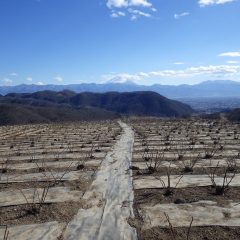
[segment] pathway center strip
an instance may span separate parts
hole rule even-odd
[[[83,198],[87,203],[86,209],[80,209],[78,213],[68,225],[64,234],[64,239],[73,240],[131,240],[137,239],[136,229],[131,227],[128,223],[129,217],[134,217],[132,205],[134,196],[133,191],[131,171],[129,169],[131,163],[134,138],[134,132],[128,125],[120,121],[119,123],[123,130],[123,132],[120,138],[116,143],[111,151],[107,155],[103,161],[89,191],[84,194]]]

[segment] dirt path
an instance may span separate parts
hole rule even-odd
[[[121,137],[116,143],[112,150],[108,153],[106,157],[103,161],[95,179],[92,184],[91,189],[84,194],[83,198],[86,202],[86,208],[80,209],[78,213],[68,225],[64,234],[64,239],[71,240],[112,240],[133,240],[137,239],[136,230],[128,224],[128,218],[133,216],[133,210],[132,206],[133,202],[133,193],[131,171],[128,170],[131,163],[133,143],[134,143],[134,134],[131,128],[126,124],[120,121],[119,123],[123,130]]]

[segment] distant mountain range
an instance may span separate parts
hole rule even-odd
[[[0,124],[32,123],[45,122],[85,120],[95,120],[116,118],[122,116],[147,116],[170,117],[177,117],[189,115],[193,112],[192,108],[185,104],[178,101],[168,99],[154,92],[132,92],[120,93],[116,92],[100,93],[92,93],[88,92],[80,93],[75,93],[68,90],[59,92],[49,91],[44,91],[32,93],[12,93],[0,97]]]
[[[118,92],[150,91],[153,91],[158,93],[169,98],[190,98],[213,97],[240,97],[240,83],[238,82],[227,80],[217,80],[215,81],[206,81],[199,84],[193,85],[180,85],[176,86],[172,85],[164,85],[156,84],[149,86],[142,85],[138,85],[128,81],[124,83],[117,83],[111,82],[103,84],[89,83],[76,84],[64,85],[26,85],[24,84],[16,86],[0,86],[0,94],[5,95],[9,93],[31,93],[39,91],[43,91],[47,90],[56,91],[70,90],[76,92],[76,93],[87,92],[102,93],[115,91]]]

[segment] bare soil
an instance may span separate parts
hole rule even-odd
[[[194,167],[192,172],[186,171],[185,170],[183,165],[179,164],[180,167],[178,168],[171,168],[171,175],[201,175],[206,174],[210,172],[210,168],[206,167],[202,168],[203,167]],[[133,176],[138,176],[143,175],[148,176],[146,175],[157,176],[166,176],[167,170],[167,168],[165,167],[161,167],[157,169],[157,170],[153,172],[149,171],[149,170],[146,164],[146,169],[138,170],[135,167],[133,162],[132,166],[133,170]],[[216,175],[220,175],[224,173],[225,169],[224,167],[218,167],[216,170]],[[240,173],[240,166],[237,166],[234,170],[236,174],[239,173]]]
[[[4,207],[0,207],[0,225],[18,225],[31,224],[48,222],[52,221],[65,222],[69,222],[74,216],[78,211],[78,209],[84,207],[84,201],[80,201],[78,202],[72,202],[54,203],[44,204],[41,209],[39,213],[34,212],[31,206],[27,205],[23,205]]]
[[[41,167],[41,164],[37,165],[39,166],[36,165],[36,168],[30,169],[16,170],[18,169],[7,169],[7,172],[4,174],[25,174],[34,173],[45,172],[49,171],[49,169],[54,172],[63,172],[76,171],[77,169],[77,167],[76,166],[72,167],[72,166],[68,168],[64,167],[58,167],[54,168],[46,166],[47,167]],[[84,171],[95,171],[99,168],[92,166],[85,166],[84,169]],[[69,167],[71,163],[72,162],[69,162]],[[101,162],[99,159],[99,163]]]
[[[164,189],[147,189],[135,190],[134,209],[135,219],[130,219],[129,224],[137,229],[138,235],[138,240],[187,240],[188,227],[178,227],[174,229],[175,238],[173,238],[170,228],[162,227],[155,227],[150,229],[144,230],[140,229],[143,223],[141,216],[138,211],[138,205],[143,204],[147,204],[148,206],[157,204],[172,203],[178,204],[185,203],[190,203],[202,200],[207,200],[216,201],[219,206],[224,206],[227,201],[231,200],[235,202],[240,202],[240,187],[231,187],[224,196],[215,195],[213,188],[209,186],[210,187],[199,187],[189,188],[175,189],[174,194],[170,196],[164,196]],[[191,227],[189,240],[235,240],[240,239],[240,227],[211,226],[207,226],[195,227]]]
[[[214,201],[218,203],[218,205],[224,206],[230,199],[234,202],[240,203],[240,187],[230,187],[224,195],[216,195],[213,187],[208,186],[206,187],[196,187],[184,188],[174,189],[173,194],[169,196],[165,196],[164,194],[166,190],[162,189],[143,189],[135,190],[135,208],[139,204],[146,204],[151,205],[169,203],[181,204],[182,203],[191,203],[203,200]]]
[[[229,227],[215,226],[211,227],[205,226],[207,227],[192,227],[190,233],[189,240],[228,240],[232,239],[236,240],[240,239],[240,227]],[[138,239],[141,240],[186,240],[187,236],[188,228],[174,228],[174,230],[176,238],[173,238],[171,232],[169,228],[164,228],[157,227],[144,231],[138,231]]]

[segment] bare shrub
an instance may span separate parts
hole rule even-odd
[[[7,157],[5,161],[4,157],[3,160],[1,164],[0,165],[0,174],[4,174],[8,172],[9,170],[9,157]]]
[[[8,226],[6,225],[2,225],[2,226],[5,230],[4,231],[3,240],[8,240],[9,238],[9,233]]]
[[[226,169],[230,172],[236,172],[237,170],[237,165],[236,158],[237,160],[240,156],[240,153],[236,154],[238,155],[228,157],[226,160],[227,164],[227,168],[229,169]]]
[[[41,159],[40,164],[36,162],[35,163],[37,167],[39,173],[40,172],[44,172],[48,169],[46,169],[46,165],[43,159],[42,161]]]
[[[74,162],[70,162],[69,164],[64,171],[62,171],[59,163],[59,167],[57,168],[53,171],[46,163],[42,161],[42,165],[40,166],[37,164],[38,167],[44,169],[44,171],[40,171],[43,175],[47,179],[52,183],[51,186],[55,186],[56,185],[63,180],[64,176],[71,171],[70,170],[70,169],[73,163]]]
[[[2,180],[2,177],[5,176],[6,176],[6,184],[8,184],[8,180],[9,164],[9,158],[7,157],[6,161],[3,157],[3,160],[1,164],[0,165],[0,180]]]
[[[149,172],[149,173],[153,173],[157,171],[161,164],[164,159],[165,152],[164,151],[160,151],[152,149],[153,150],[148,150],[146,153],[145,151],[142,157],[144,161],[145,160],[146,165]]]
[[[89,152],[85,153],[85,154],[84,158],[79,158],[78,162],[77,163],[77,170],[81,170],[85,168],[86,161],[89,159],[90,159],[90,157],[91,153],[87,153]]]
[[[175,148],[175,153],[177,157],[177,160],[183,160],[185,156],[188,152],[193,150],[193,145],[188,145],[188,146],[183,142],[182,141],[178,143],[177,148]]]
[[[88,155],[90,159],[94,159],[94,155],[93,155],[96,145],[95,146],[94,142],[91,141],[90,145],[91,144],[90,152],[89,150]]]
[[[175,235],[177,235],[173,226],[168,215],[169,214],[167,214],[164,212],[165,217],[168,223],[169,228],[171,235],[171,239],[173,240],[177,240],[177,236]],[[192,217],[188,228],[187,231],[186,238],[184,239],[189,240],[190,238],[190,234],[192,226],[193,221],[193,217]]]
[[[219,161],[215,167],[212,167],[212,163],[210,160],[210,164],[207,169],[207,174],[211,180],[213,186],[215,190],[215,194],[218,195],[224,195],[229,188],[230,183],[231,183],[235,176],[236,172],[236,170],[232,171],[233,170],[229,171],[229,170],[231,166],[229,164],[228,166],[223,168],[223,174],[219,175],[217,175],[217,171],[219,168]],[[216,181],[216,177],[221,178],[221,184],[218,184]]]
[[[47,187],[44,187],[44,188],[40,190],[36,187],[34,188],[33,193],[33,194],[30,200],[28,199],[26,195],[23,191],[24,190],[19,189],[19,190],[24,198],[26,202],[27,208],[28,209],[26,209],[29,214],[33,214],[34,215],[39,214],[42,208],[45,203],[48,192],[50,187],[50,182]]]
[[[167,179],[167,183],[165,183],[163,179],[161,178],[163,177],[156,177],[160,182],[162,186],[165,190],[164,195],[167,196],[173,195],[174,191],[177,187],[181,180],[183,176],[182,174],[178,176],[175,177],[175,179],[178,179],[175,185],[176,186],[172,186],[172,181],[173,177],[171,172],[172,172],[171,164],[170,162],[169,166],[164,168],[164,169],[166,172]]]
[[[188,159],[182,159],[181,162],[183,166],[183,172],[190,173],[188,172],[193,172],[193,170],[195,166],[201,158],[201,154],[200,153],[196,156],[192,156]]]
[[[204,149],[204,158],[206,159],[210,159],[214,157],[217,153],[223,151],[224,148],[222,143],[221,145],[220,142],[216,141],[218,142],[212,142],[214,143],[209,146],[206,146]]]

